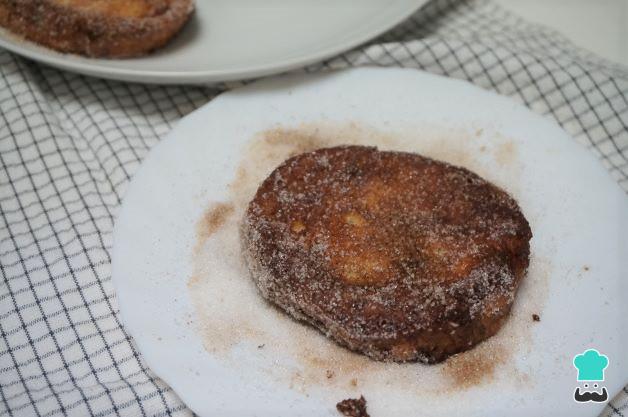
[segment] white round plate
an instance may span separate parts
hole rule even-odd
[[[177,37],[164,48],[146,56],[129,59],[96,59],[60,53],[22,39],[0,28],[0,46],[31,59],[63,69],[100,77],[134,82],[168,84],[197,84],[258,77],[300,67],[332,56],[356,46],[388,30],[408,17],[427,0],[309,0],[276,0],[268,1],[234,0],[197,0],[195,14]]]
[[[323,75],[279,77],[225,93],[183,119],[150,153],[128,188],[115,228],[112,273],[123,321],[151,368],[199,415],[286,416],[338,416],[335,405],[341,399],[365,395],[372,416],[428,415],[433,416],[531,416],[551,411],[552,416],[595,416],[605,404],[574,402],[573,393],[578,384],[572,358],[592,347],[609,357],[604,385],[613,396],[628,378],[627,279],[628,199],[597,160],[556,125],[513,102],[460,81],[411,70],[364,68]],[[200,246],[196,246],[197,225],[212,202],[228,201],[243,172],[266,158],[267,146],[280,152],[293,145],[276,136],[283,128],[329,137],[338,132],[332,142],[353,141],[352,134],[385,148],[409,149],[469,167],[509,191],[519,202],[533,230],[531,268],[518,293],[510,319],[493,339],[441,365],[383,364],[346,351],[317,332],[270,307],[260,298],[238,259],[237,216],[229,220]],[[206,267],[202,278],[196,277],[198,260]],[[541,322],[532,321],[532,314],[539,314]],[[213,218],[203,230],[216,226]]]

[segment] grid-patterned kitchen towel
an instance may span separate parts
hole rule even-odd
[[[113,222],[125,188],[147,153],[178,119],[208,101],[224,88],[145,86],[106,81],[54,70],[0,51],[0,346],[0,415],[121,415],[130,416],[187,415],[188,411],[173,391],[151,373],[130,338],[121,327],[110,271]],[[628,190],[628,70],[577,48],[556,32],[520,20],[487,0],[467,1],[435,0],[394,30],[362,47],[306,69],[311,71],[367,65],[412,67],[467,80],[482,87],[510,96],[561,124],[576,139],[597,155],[623,188]],[[628,390],[624,389],[607,407],[603,416],[628,416]]]

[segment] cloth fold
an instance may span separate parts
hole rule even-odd
[[[152,373],[121,325],[110,270],[113,226],[116,213],[129,181],[150,149],[167,133],[176,121],[237,82],[210,87],[169,87],[128,84],[91,78],[48,68],[0,50],[0,290],[0,415],[112,415],[135,416],[188,415],[192,414],[171,389]],[[434,0],[396,28],[361,47],[299,71],[313,72],[367,65],[411,67],[466,80],[512,98],[559,123],[568,133],[595,153],[624,190],[628,190],[628,69],[578,48],[554,31],[522,20],[487,0]],[[624,389],[607,406],[602,416],[628,416],[628,389]]]

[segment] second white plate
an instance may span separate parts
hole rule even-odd
[[[258,77],[304,66],[352,48],[384,32],[408,17],[428,0],[307,0],[274,0],[261,2],[249,0],[197,0],[195,14],[177,37],[164,48],[144,57],[122,60],[94,59],[60,53],[24,40],[0,28],[0,46],[31,59],[63,69],[100,77],[134,82],[168,84],[197,84]]]

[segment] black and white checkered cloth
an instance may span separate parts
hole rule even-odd
[[[150,149],[168,132],[173,123],[226,88],[145,86],[106,81],[53,70],[0,50],[0,324],[0,416],[107,415],[137,416],[186,415],[190,413],[170,388],[152,374],[121,325],[110,271],[113,221],[128,182]],[[552,30],[520,20],[487,0],[468,1],[434,0],[401,26],[364,46],[304,70],[310,72],[364,65],[412,67],[465,80],[515,99],[556,122],[598,156],[621,186],[628,192],[628,68],[604,60],[578,48]],[[605,409],[603,416],[628,416],[628,389],[624,389]]]

